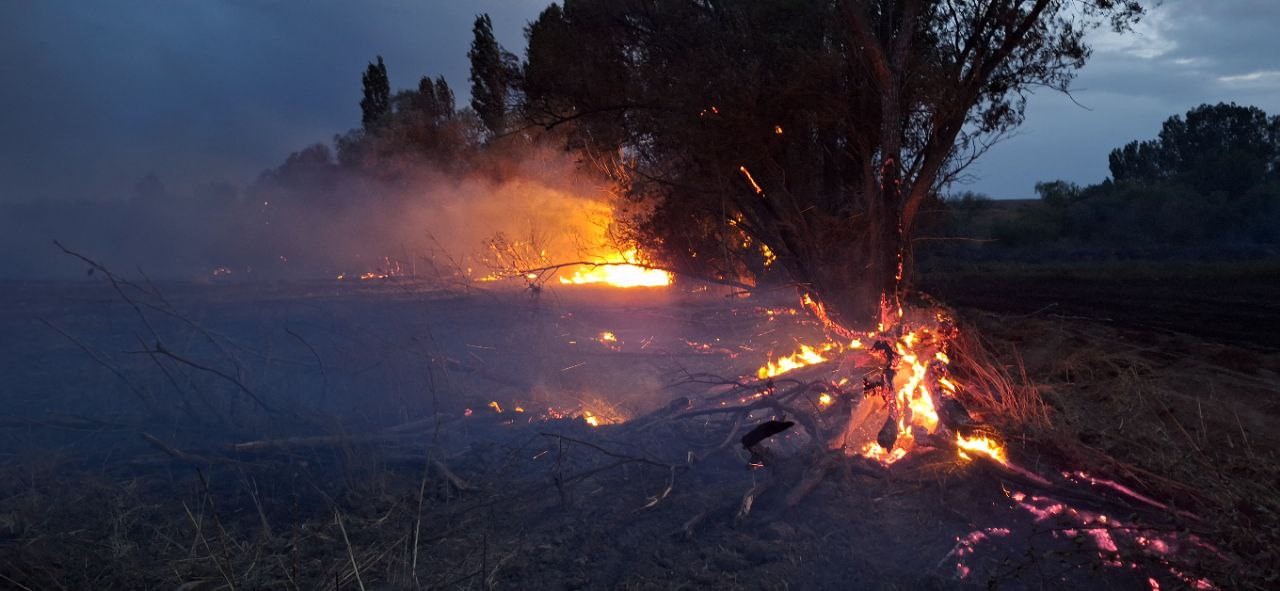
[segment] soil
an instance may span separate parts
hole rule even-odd
[[[17,588],[366,588],[887,588],[1172,588],[1209,582],[1228,586],[1240,554],[1201,523],[1177,514],[1192,503],[1171,493],[1158,499],[1175,505],[1163,511],[1072,472],[1107,468],[1071,458],[1029,433],[1005,432],[1015,462],[1054,481],[1040,488],[990,460],[963,461],[942,441],[881,472],[842,456],[812,493],[790,508],[786,496],[824,458],[797,441],[798,429],[768,443],[774,453],[765,469],[749,469],[747,452],[724,442],[732,427],[717,416],[649,422],[637,420],[683,396],[697,399],[708,387],[687,382],[692,375],[750,376],[772,351],[787,352],[821,334],[816,325],[790,312],[791,294],[733,300],[721,294],[606,290],[446,294],[392,281],[364,284],[160,285],[163,298],[127,291],[141,313],[101,281],[9,283],[0,293],[2,344],[6,416],[0,423],[0,580]],[[1003,344],[1049,328],[1025,318],[1001,322]],[[1274,453],[1263,423],[1240,426],[1256,453]],[[1273,359],[1255,351],[1257,367],[1208,369],[1267,378]],[[744,493],[773,482],[743,516]],[[285,441],[266,448],[237,450],[234,444],[266,439]],[[1052,330],[1098,323],[1060,317]],[[1063,417],[1087,414],[1086,407],[1059,405]],[[581,416],[589,410],[608,424],[593,428]],[[265,413],[246,391],[283,410]],[[1047,352],[1023,343],[1027,360]],[[1162,488],[1125,481],[1147,495]],[[1031,368],[1047,380],[1054,369]]]
[[[1117,326],[1150,331],[1183,333],[1210,341],[1280,352],[1280,302],[1280,274],[1270,273],[1241,277],[1185,276],[1173,275],[1142,278],[1103,278],[1063,275],[1023,276],[996,272],[952,277],[927,282],[921,288],[952,305],[1011,315],[1038,313],[1059,316],[1069,316]]]

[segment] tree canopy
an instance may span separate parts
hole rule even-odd
[[[390,110],[390,85],[386,67],[380,54],[375,63],[369,64],[362,78],[363,97],[360,103],[362,115],[362,123],[365,129],[374,129],[386,116]]]
[[[501,47],[497,42],[492,30],[492,22],[488,14],[482,14],[476,17],[473,29],[473,40],[468,55],[471,67],[471,106],[492,134],[502,134],[507,130],[510,92],[519,72],[518,58]]]
[[[864,324],[899,296],[899,279],[909,272],[909,237],[922,205],[986,147],[1020,123],[1028,90],[1041,87],[1065,89],[1089,55],[1084,32],[1101,25],[1125,29],[1142,11],[1133,0],[883,0],[807,2],[792,0],[649,1],[635,0],[568,0],[551,6],[528,28],[528,54],[522,84],[524,117],[547,128],[565,128],[571,144],[612,162],[628,185],[628,196],[641,212],[629,230],[665,264],[704,275],[749,282],[775,270],[821,301],[844,324]]]
[[[1167,181],[1184,183],[1203,193],[1218,191],[1239,195],[1262,181],[1280,176],[1280,117],[1270,117],[1257,107],[1220,103],[1215,105],[1204,104],[1190,110],[1184,116],[1175,115],[1165,121],[1157,138],[1149,141],[1134,141],[1111,152],[1109,158],[1111,176],[1117,183]]]

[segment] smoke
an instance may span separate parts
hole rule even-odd
[[[188,195],[173,195],[154,175],[142,180],[133,199],[92,202],[52,201],[5,205],[0,231],[0,278],[56,278],[83,274],[84,265],[62,254],[52,243],[54,239],[121,272],[139,268],[153,278],[234,280],[244,278],[332,278],[366,273],[427,276],[452,273],[487,274],[486,260],[493,257],[485,243],[500,235],[527,254],[551,263],[580,260],[604,248],[612,209],[608,182],[586,172],[561,150],[523,149],[518,156],[496,157],[462,175],[422,163],[400,164],[394,174],[377,176],[335,163],[324,145],[299,152],[240,191],[224,183],[198,187]]]

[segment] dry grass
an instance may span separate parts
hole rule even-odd
[[[1241,588],[1269,588],[1280,576],[1280,446],[1273,428],[1280,415],[1280,378],[1272,368],[1280,367],[1280,355],[1206,343],[1186,336],[1130,333],[1078,320],[1021,318],[976,317],[968,334],[985,334],[989,342],[970,336],[957,346],[956,367],[979,387],[970,401],[981,411],[1016,425],[1032,440],[1076,466],[1129,483],[1146,494],[1199,515],[1204,522],[1192,525],[1205,533],[1230,558],[1221,565],[1206,565],[1219,581]],[[1007,345],[1002,350],[990,346],[991,341]]]
[[[1028,378],[1024,364],[1016,349],[1009,349],[1004,356],[999,355],[992,343],[983,338],[980,331],[965,326],[953,343],[951,349],[952,367],[967,386],[961,393],[965,403],[987,420],[1007,427],[1012,426],[1033,429],[1045,429],[1051,425],[1049,409],[1035,385]]]

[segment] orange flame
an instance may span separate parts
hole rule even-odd
[[[835,342],[826,342],[815,347],[800,343],[800,349],[792,354],[768,361],[757,370],[757,378],[762,379],[774,377],[804,367],[821,363],[828,361],[826,354],[834,352],[839,353],[852,349],[862,348],[862,343],[855,339],[847,345]]]
[[[991,438],[984,436],[977,436],[970,438],[957,434],[957,452],[960,458],[967,461],[972,459],[969,453],[982,454],[1004,465],[1008,464],[1007,456],[1003,446]]]
[[[763,190],[759,184],[755,180],[751,174],[745,166],[740,166],[740,172],[744,175],[746,179],[751,185],[756,193],[763,196]]]
[[[672,275],[666,271],[635,265],[637,250],[631,249],[621,253],[603,257],[600,266],[578,270],[570,277],[560,277],[561,284],[572,285],[601,284],[624,288],[635,287],[663,287],[672,284]]]

